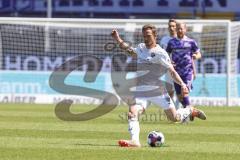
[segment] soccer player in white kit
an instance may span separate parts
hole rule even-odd
[[[181,108],[176,111],[174,104],[170,98],[167,92],[163,94],[158,96],[150,97],[146,97],[136,98],[136,103],[130,106],[129,107],[128,119],[129,129],[130,134],[131,138],[130,140],[119,140],[118,142],[121,147],[141,147],[140,140],[139,141],[140,128],[139,124],[138,115],[143,113],[143,112],[151,102],[163,108],[166,115],[168,119],[174,122],[184,122],[191,114],[197,117],[201,117],[204,113],[201,111],[194,108]],[[137,48],[133,48],[123,41],[119,34],[117,30],[113,29],[111,34],[113,38],[119,45],[121,49],[126,51],[129,54],[133,56],[137,56],[138,63],[142,63],[147,62],[147,58],[155,54],[161,57],[160,61],[163,66],[167,68],[168,72],[170,72],[174,81],[180,85],[183,93],[188,93],[188,89],[186,85],[182,80],[175,70],[171,63],[170,59],[167,52],[163,49],[156,43],[157,33],[156,27],[150,24],[142,26],[142,32],[144,40],[144,43],[140,43]]]

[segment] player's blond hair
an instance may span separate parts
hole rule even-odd
[[[184,25],[185,28],[187,28],[187,26],[185,22],[179,21],[178,21],[176,25],[177,25],[178,28],[180,25]]]
[[[142,27],[142,32],[143,32],[148,29],[151,29],[155,37],[157,37],[157,30],[156,26],[155,26],[151,24],[147,24]]]

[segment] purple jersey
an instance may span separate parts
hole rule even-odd
[[[167,52],[171,54],[171,58],[174,63],[174,67],[178,74],[182,77],[191,77],[193,74],[193,70],[192,57],[193,53],[198,52],[199,50],[199,49],[195,40],[191,39],[186,36],[185,35],[183,39],[174,38],[170,40],[166,49]]]

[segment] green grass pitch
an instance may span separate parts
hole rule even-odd
[[[186,125],[176,124],[168,122],[157,107],[150,107],[145,114],[140,118],[141,124],[141,137],[142,148],[121,148],[117,146],[117,140],[124,138],[129,138],[127,122],[126,117],[127,107],[122,105],[111,112],[99,118],[93,120],[82,122],[68,122],[59,120],[55,115],[54,110],[54,105],[12,104],[0,104],[0,160],[195,160],[210,159],[215,160],[240,159],[240,108],[236,107],[226,108],[228,107],[201,107],[206,113],[208,117],[206,121],[202,121],[198,119]],[[153,130],[158,130],[164,133],[166,141],[163,147],[157,148],[152,148],[147,146],[146,138],[148,133]],[[71,108],[73,112],[85,112],[91,110],[94,106],[79,106],[75,105]]]

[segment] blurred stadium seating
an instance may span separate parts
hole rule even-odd
[[[240,2],[232,0],[164,0],[98,0],[52,0],[53,13],[53,17],[61,17],[84,18],[164,18],[166,19],[170,17],[181,18],[207,18],[238,19],[239,15],[237,6],[239,6]],[[47,3],[48,0],[0,0],[0,16],[42,17],[46,17]]]

